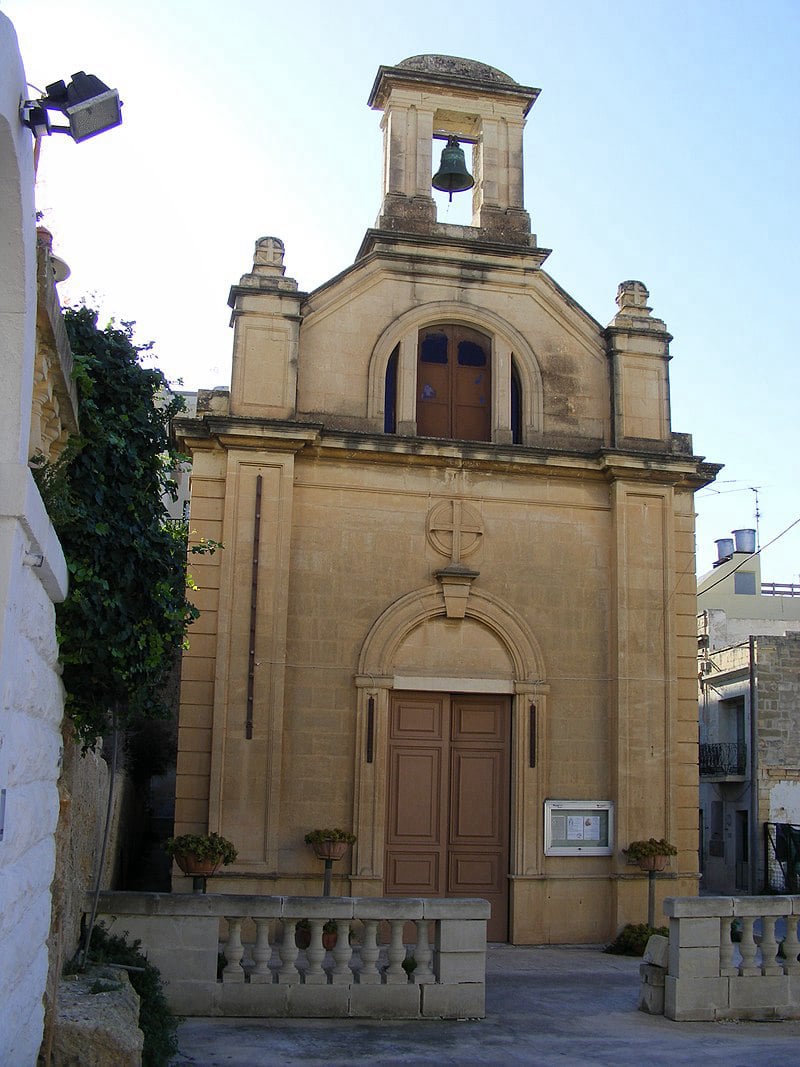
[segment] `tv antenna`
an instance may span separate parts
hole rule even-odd
[[[755,493],[755,513],[756,535],[756,548],[759,553],[761,548],[760,541],[760,514],[758,492],[761,487],[751,487],[749,489]]]

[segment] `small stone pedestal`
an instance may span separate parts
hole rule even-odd
[[[652,935],[648,941],[639,970],[640,976],[640,985],[639,1010],[652,1014],[664,1014],[665,994],[665,979],[668,967],[669,939],[660,935]]]

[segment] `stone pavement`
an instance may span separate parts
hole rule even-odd
[[[800,1062],[800,1021],[767,1023],[677,1023],[637,1011],[639,959],[612,956],[590,948],[533,948],[496,945],[489,947],[487,962],[487,1019],[473,1022],[324,1020],[187,1019],[179,1029],[180,1051],[174,1067],[278,1067],[285,1064],[333,1067],[352,1064],[389,1065],[401,1064],[476,1065],[530,1064],[575,1067],[586,1064],[625,1065],[724,1064],[728,1067],[787,1067]]]

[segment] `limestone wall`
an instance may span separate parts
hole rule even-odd
[[[0,13],[0,382],[0,585],[0,875],[0,940],[3,955],[0,970],[0,1063],[25,1065],[35,1063],[42,1037],[51,909],[50,890],[54,867],[54,835],[59,809],[57,786],[63,696],[58,672],[53,603],[66,595],[67,577],[63,554],[27,466],[34,369],[37,294],[33,156],[31,134],[19,122],[19,102],[28,94],[12,23]]]
[[[800,823],[800,732],[797,727],[800,720],[800,632],[780,637],[757,637],[758,723],[758,784],[760,821]]]
[[[51,913],[50,885],[53,877],[55,852],[54,834],[59,812],[59,800],[56,782],[61,745],[60,726],[63,709],[62,687],[58,676],[53,603],[33,570],[20,564],[27,542],[20,522],[13,531],[10,520],[0,520],[0,552],[7,581],[0,658],[0,717],[3,723],[0,750],[0,784],[5,794],[4,834],[0,850],[0,942],[3,946],[2,995],[4,1024],[0,1029],[0,1062],[34,1063],[43,1031],[43,997],[48,967],[47,943]]]

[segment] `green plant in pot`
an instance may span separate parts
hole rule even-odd
[[[336,827],[312,830],[305,835],[305,843],[311,846],[318,858],[326,860],[337,860],[342,858],[348,846],[356,842],[356,835],[351,832]]]
[[[652,837],[646,840],[639,840],[631,842],[624,851],[627,858],[627,862],[637,864],[643,871],[660,871],[665,869],[669,857],[677,854],[677,848],[665,839],[656,839]]]
[[[311,939],[311,925],[308,919],[300,919],[295,926],[295,942],[298,948],[304,950],[309,947]],[[338,928],[335,920],[328,920],[323,924],[322,937],[322,944],[326,951],[332,950],[336,945],[338,938]]]
[[[192,876],[211,877],[221,866],[233,863],[237,856],[237,850],[231,841],[214,832],[206,834],[185,834],[170,838],[164,844],[165,851],[170,855],[185,874]]]

